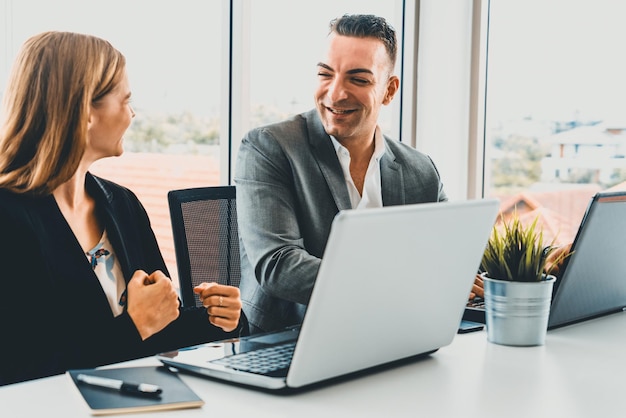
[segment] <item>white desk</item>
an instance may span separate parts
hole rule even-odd
[[[424,359],[399,367],[291,395],[275,395],[190,376],[183,375],[184,380],[207,402],[201,409],[164,411],[148,415],[167,417],[347,417],[567,417],[626,417],[626,385],[624,377],[626,370],[626,313],[620,313],[548,332],[545,346],[523,348],[500,346],[486,342],[486,331],[456,336],[452,344]],[[89,415],[80,396],[66,376],[56,376],[0,388],[0,414],[4,417],[85,417]],[[159,364],[153,358],[124,364]],[[124,416],[146,417],[147,413]]]

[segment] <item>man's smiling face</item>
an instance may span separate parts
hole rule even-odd
[[[326,58],[317,65],[319,83],[315,93],[316,106],[327,133],[341,142],[357,140],[372,140],[377,123],[381,106],[389,103],[398,89],[399,81],[392,73],[391,62],[383,43],[375,38],[363,38],[330,34]]]

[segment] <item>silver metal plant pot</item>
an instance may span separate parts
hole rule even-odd
[[[545,276],[545,280],[534,282],[514,282],[494,279],[483,275],[486,324],[488,341],[493,343],[514,346],[531,346],[544,345],[547,331],[553,285],[556,279],[553,275]]]

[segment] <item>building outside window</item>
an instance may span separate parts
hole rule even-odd
[[[624,155],[626,144],[626,62],[620,53],[626,32],[622,19],[626,10],[626,4],[609,0],[601,0],[590,3],[561,0],[512,2],[504,0],[490,0],[485,136],[486,168],[485,195],[499,197],[502,201],[504,210],[512,210],[515,206],[529,218],[539,217],[549,236],[555,236],[558,243],[572,242],[591,197],[598,191],[624,189],[626,185],[626,162]]]

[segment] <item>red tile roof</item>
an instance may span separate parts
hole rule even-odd
[[[556,237],[556,245],[571,243],[574,239],[588,205],[593,195],[602,189],[598,186],[592,184],[569,189],[546,191],[526,191],[501,199],[501,211],[506,215],[512,213],[516,207],[523,224],[529,224],[539,215],[538,225],[544,229],[544,242],[549,243]]]

